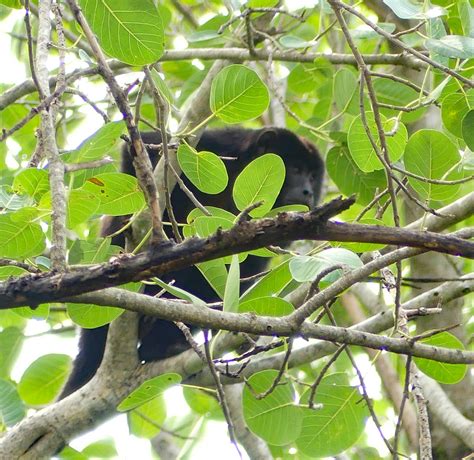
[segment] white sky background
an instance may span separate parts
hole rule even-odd
[[[146,460],[152,458],[149,441],[129,435],[125,415],[118,415],[91,432],[77,438],[71,442],[71,446],[80,450],[92,442],[111,437],[115,440],[120,459],[129,460]],[[48,353],[64,353],[74,356],[77,351],[77,342],[71,335],[59,334],[47,334],[26,339],[12,376],[17,382],[26,368],[39,357]],[[229,460],[240,459],[228,440],[227,429],[225,423],[210,422],[205,434],[193,450],[192,458],[209,460],[225,458]],[[13,12],[6,20],[0,20],[0,40],[1,60],[0,83],[18,83],[28,78],[24,66],[10,53],[11,45],[8,33],[12,31],[17,20],[23,20],[23,11]],[[103,119],[87,105],[85,105],[86,118],[80,129],[76,129],[69,137],[67,148],[74,148],[102,125]],[[189,410],[182,396],[180,388],[169,390],[166,395],[168,416],[181,416]],[[367,359],[360,363],[362,373],[366,375],[370,374],[374,377],[366,380],[371,397],[380,395],[380,382]],[[33,335],[46,331],[48,327],[45,321],[29,321],[26,335]],[[100,97],[102,90],[96,85],[88,84],[85,79],[79,82],[79,87],[94,100],[95,95]],[[315,0],[292,0],[287,2],[292,10],[303,6],[314,6]],[[381,453],[386,454],[385,447],[377,434],[374,433],[375,446]],[[136,78],[132,76],[125,76],[127,82],[131,82]],[[77,65],[77,60],[74,66],[68,66],[68,72]],[[53,69],[56,65],[53,59],[51,63]],[[366,427],[372,433],[375,428]],[[390,436],[391,432],[386,432],[386,436]],[[0,114],[0,128],[2,123]],[[213,446],[213,451],[208,447]],[[247,458],[243,450],[244,458]]]

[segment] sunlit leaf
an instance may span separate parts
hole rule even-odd
[[[238,123],[256,118],[260,115],[267,109],[269,102],[269,96],[268,91],[265,85],[254,71],[242,65],[236,64],[227,67],[220,71],[212,83],[210,98],[210,107],[215,116],[227,123]]]
[[[428,359],[415,357],[414,360],[419,369],[425,374],[443,384],[455,384],[461,381],[464,377],[468,369],[468,366],[464,364],[455,364],[445,363]],[[464,346],[460,340],[452,334],[446,331],[440,333],[419,341],[426,345],[441,347],[452,349],[464,350]]]
[[[283,160],[280,156],[273,154],[267,154],[258,158],[245,167],[235,181],[233,191],[233,198],[236,205],[239,210],[243,210],[255,202],[263,201],[263,204],[249,213],[253,217],[260,217],[269,212],[276,200],[279,194],[285,178],[285,168]]]
[[[110,55],[126,63],[133,65],[141,65],[153,63],[162,56],[164,49],[164,30],[161,17],[154,3],[150,0],[80,0],[80,5],[92,29],[97,36],[104,51]]]
[[[217,194],[221,192],[226,188],[228,181],[228,177],[226,168],[222,160],[214,153],[207,151],[198,151],[186,144],[181,144],[178,149],[177,156],[180,166],[184,173],[193,184],[200,190],[205,193],[212,194]]]
[[[294,391],[290,382],[285,380],[278,385],[268,396],[260,400],[255,398],[254,393],[263,393],[271,386],[279,372],[275,370],[266,370],[252,375],[249,379],[249,385],[251,385],[253,392],[246,386],[243,393],[243,411],[245,420],[249,429],[270,444],[275,445],[285,445],[295,440],[300,434],[302,423],[303,412],[300,407],[296,406],[294,402]]]
[[[117,407],[117,411],[124,412],[134,409],[150,401],[161,394],[170,387],[179,384],[181,381],[181,377],[179,374],[171,373],[166,373],[148,380],[143,383],[135,390],[126,397]]]
[[[14,385],[8,381],[0,379],[0,419],[2,424],[11,427],[23,419],[26,414],[26,409]]]
[[[71,360],[70,356],[62,354],[50,354],[42,356],[32,363],[24,372],[18,385],[18,391],[24,401],[32,405],[41,405],[49,403],[57,396],[67,377],[70,371],[71,365]]]

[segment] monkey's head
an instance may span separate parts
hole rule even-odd
[[[324,163],[317,149],[312,143],[288,130],[280,128],[265,128],[256,132],[256,138],[254,142],[255,148],[253,155],[257,157],[266,153],[274,153],[282,157],[286,168],[286,174],[283,186],[275,205],[280,206],[294,204],[305,204],[311,208],[317,205],[320,198],[324,175]]]

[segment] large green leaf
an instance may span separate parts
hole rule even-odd
[[[474,88],[466,92],[454,93],[448,95],[442,100],[441,113],[444,126],[453,134],[462,139],[462,121],[463,119],[469,111],[474,109]]]
[[[276,267],[250,287],[241,297],[241,302],[251,300],[257,298],[278,295],[292,280],[292,276],[289,267],[289,261],[287,260]]]
[[[460,155],[457,148],[445,134],[434,130],[420,130],[413,134],[410,138],[407,145],[404,160],[406,170],[419,176],[431,179],[453,180],[462,178],[462,174],[456,167],[460,161]],[[452,185],[442,185],[434,184],[422,181],[409,176],[408,179],[411,185],[422,198],[429,200],[447,200],[456,195],[460,188],[460,184]]]
[[[426,19],[441,16],[446,14],[446,10],[440,7],[426,2],[410,0],[382,0],[399,18],[406,19]]]
[[[0,215],[0,257],[4,257],[16,259],[22,259],[41,254],[45,247],[45,236],[39,224],[31,223],[28,218],[27,220],[16,219],[14,215]]]
[[[357,78],[353,71],[347,68],[341,68],[335,74],[333,83],[334,87],[333,92],[336,105],[338,111],[347,111],[350,104],[352,109],[357,109],[357,103],[351,103],[357,100],[353,97],[357,88]]]
[[[243,210],[252,204],[263,200],[263,204],[249,213],[253,217],[261,217],[270,211],[278,196],[283,185],[285,177],[285,168],[283,160],[280,156],[273,154],[266,154],[256,159],[244,168],[235,181],[233,191],[233,198],[236,205],[239,210]]]
[[[18,385],[18,391],[24,401],[29,404],[34,405],[41,405],[49,403],[56,397],[65,381],[70,371],[71,365],[71,359],[68,355],[60,354],[49,354],[40,357],[29,366],[24,372]]]
[[[0,425],[12,426],[22,420],[26,414],[26,410],[24,404],[19,395],[15,387],[11,382],[4,380],[0,380]]]
[[[0,3],[0,4],[10,8],[20,9],[24,7],[23,6],[20,0],[1,0]]]
[[[260,297],[245,301],[240,304],[238,309],[239,313],[252,312],[258,315],[279,317],[287,315],[294,311],[292,304],[281,298],[270,296],[265,297]]]
[[[73,304],[67,304],[67,311],[70,318],[76,324],[85,328],[96,328],[108,324],[122,314],[124,310],[118,307],[100,306],[89,304],[75,303]]]
[[[468,366],[464,364],[453,364],[440,362],[416,357],[414,360],[419,369],[425,374],[443,384],[455,384],[461,381],[467,373]],[[454,349],[465,350],[462,342],[451,333],[445,331],[424,339],[419,342],[427,345]]]
[[[212,194],[217,194],[221,192],[226,188],[228,181],[228,177],[226,168],[222,160],[214,153],[207,151],[198,151],[186,144],[181,144],[178,149],[177,156],[180,166],[187,178],[200,190],[205,193]]]
[[[28,195],[24,194],[12,193],[12,189],[9,185],[0,186],[0,208],[3,208],[4,210],[15,211],[20,209],[24,207],[33,205],[33,199]]]
[[[140,210],[145,206],[145,198],[136,178],[127,174],[119,173],[103,173],[88,179],[81,189],[91,193],[100,203],[96,212],[100,214],[104,214],[116,216],[131,214]]]
[[[289,267],[293,277],[296,281],[301,282],[313,281],[322,271],[326,270],[335,265],[341,264],[345,266],[349,269],[354,269],[359,268],[364,265],[356,254],[346,249],[338,248],[330,248],[319,253],[314,256],[298,256],[291,259]],[[325,276],[322,281],[329,283],[335,281],[343,275],[343,271],[338,269]]]
[[[111,151],[117,144],[120,139],[121,134],[124,132],[125,127],[122,121],[108,123],[99,128],[96,132],[83,141],[76,150],[68,153],[67,157],[67,162],[74,163],[86,162],[101,159]]]
[[[383,165],[377,156],[367,135],[362,121],[361,114],[353,120],[348,133],[348,142],[349,150],[356,164],[362,171],[367,172],[383,169]],[[400,159],[404,151],[408,136],[407,131],[403,123],[398,122],[394,119],[387,119],[381,115],[381,119],[384,132],[390,160],[394,162]],[[366,114],[366,121],[373,139],[380,150],[380,141],[373,113],[368,111]]]
[[[465,142],[471,151],[474,151],[474,110],[470,110],[464,117],[462,121],[462,135]]]
[[[179,384],[181,381],[181,377],[179,374],[171,373],[166,373],[145,381],[136,389],[132,392],[117,406],[117,410],[121,412],[132,410],[150,401],[161,394],[170,387]]]
[[[223,304],[223,311],[228,312],[236,312],[238,307],[239,301],[240,279],[240,271],[239,260],[237,255],[233,255],[227,278],[224,295]]]
[[[329,175],[340,191],[349,196],[355,193],[358,195],[358,203],[367,204],[373,199],[377,189],[379,193],[386,188],[386,177],[384,172],[380,170],[374,171],[367,173],[358,168],[352,159],[347,148],[339,147],[334,147],[328,152],[326,160],[326,168]]]
[[[227,271],[225,263],[223,258],[222,258],[209,261],[203,262],[196,265],[196,266],[211,286],[219,296],[222,300],[224,297],[225,289],[227,277]]]
[[[302,409],[294,404],[295,396],[293,388],[289,381],[283,380],[269,395],[262,399],[256,399],[254,393],[263,393],[271,386],[278,374],[277,370],[266,370],[252,375],[249,379],[249,383],[253,389],[253,393],[248,387],[244,387],[243,398],[242,397],[244,418],[250,430],[272,445],[283,445],[288,444],[293,441],[300,435],[303,413]]]
[[[22,171],[15,177],[12,188],[15,193],[26,194],[37,200],[40,199],[43,194],[49,190],[49,182],[47,170],[33,168],[29,168]]]
[[[24,337],[20,329],[13,327],[7,327],[0,332],[0,378],[7,378],[10,376],[10,372],[13,365],[20,352]]]
[[[72,228],[81,223],[86,221],[96,212],[100,205],[100,201],[96,195],[82,189],[75,189],[70,191],[67,204],[67,227]]]
[[[347,385],[342,385],[334,381],[333,375],[329,375],[323,379],[317,388],[314,404],[322,406],[315,410],[305,409],[301,432],[295,443],[301,452],[311,457],[329,457],[339,454],[354,444],[358,439],[364,430],[365,422],[368,412],[359,392],[354,388]],[[307,402],[309,391],[304,395],[303,402]]]
[[[210,102],[211,111],[219,118],[227,123],[238,123],[253,119],[259,116],[267,109],[269,102],[269,97],[268,90],[257,74],[252,70],[240,64],[235,64],[227,67],[220,71],[214,80],[211,87]]]
[[[451,58],[468,59],[474,57],[474,38],[456,35],[447,35],[438,39],[428,39],[425,44],[430,51],[438,53],[439,55]]]
[[[126,63],[133,65],[143,65],[155,62],[162,56],[164,49],[164,31],[161,17],[154,3],[150,0],[80,0],[80,5],[91,27],[97,36],[104,51],[110,55]]]
[[[127,414],[130,433],[136,436],[148,439],[155,437],[160,431],[166,419],[166,405],[163,396],[160,395],[138,407]]]

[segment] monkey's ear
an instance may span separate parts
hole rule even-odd
[[[274,152],[278,140],[279,134],[276,128],[263,128],[258,134],[256,141],[256,145],[257,155],[261,155],[270,152]]]

